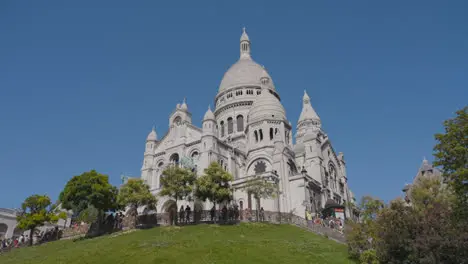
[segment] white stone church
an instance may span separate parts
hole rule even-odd
[[[295,145],[293,142],[292,125],[286,116],[286,112],[282,104],[280,95],[266,69],[254,61],[251,54],[251,42],[244,28],[240,41],[240,57],[224,75],[214,100],[214,110],[209,108],[203,118],[201,129],[192,123],[192,116],[185,100],[177,106],[169,117],[169,129],[163,137],[159,139],[153,127],[147,138],[141,177],[150,185],[153,193],[157,195],[160,189],[160,179],[163,169],[170,164],[176,164],[196,170],[198,175],[202,175],[204,170],[211,162],[216,161],[233,175],[234,201],[241,209],[250,208],[255,211],[255,201],[240,188],[247,179],[254,177],[260,177],[279,184],[280,195],[273,199],[260,200],[265,211],[292,213],[304,218],[306,208],[313,213],[319,212],[331,200],[343,205],[353,199],[347,183],[346,164],[342,153],[336,154],[328,137],[322,128],[322,121],[311,105],[310,98],[305,91],[302,100],[302,111],[296,125]],[[157,212],[165,212],[172,201],[168,198],[160,198],[157,208]],[[193,209],[193,204],[186,201],[179,202],[179,206],[189,204]],[[204,209],[209,210],[212,205],[207,202]]]

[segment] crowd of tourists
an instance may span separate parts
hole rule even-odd
[[[245,209],[240,209],[237,205],[224,205],[217,209],[214,205],[209,211],[209,215],[202,216],[202,211],[196,209],[192,212],[191,206],[187,205],[186,207],[182,206],[179,208],[177,218],[178,216],[178,224],[187,224],[192,223],[196,221],[196,219],[205,221],[218,222],[231,222],[241,220],[255,221],[257,217],[256,213],[249,208]],[[258,221],[265,221],[265,213],[263,207],[261,207],[258,213]]]
[[[318,214],[319,215],[312,216],[311,212],[310,211],[306,211],[306,219],[308,227],[311,228],[315,225],[317,225],[335,230],[341,233],[343,233],[344,225],[344,220],[340,218],[338,218],[332,215],[326,216]]]
[[[43,231],[37,232],[34,238],[27,235],[22,234],[18,236],[11,238],[4,238],[0,240],[0,251],[7,251],[12,249],[30,245],[30,240],[33,239],[33,242],[36,244],[44,243],[45,242],[57,240],[61,238],[61,230],[57,227],[53,227]]]

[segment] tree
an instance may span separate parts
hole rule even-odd
[[[348,221],[346,227],[345,231],[346,237],[348,244],[348,250],[350,257],[355,259],[359,259],[362,252],[373,249],[377,239],[377,227],[376,220],[379,214],[384,207],[384,203],[380,200],[369,196],[363,196],[361,202],[359,206],[361,214],[361,222],[357,223],[352,221]]]
[[[434,135],[437,142],[434,148],[434,152],[435,160],[434,165],[442,167],[443,176],[455,192],[457,199],[458,212],[461,214],[459,218],[464,218],[468,217],[468,213],[466,209],[468,206],[468,106],[456,112],[456,117],[452,119],[449,119],[444,122],[445,132]]]
[[[390,205],[381,210],[375,224],[376,235],[372,250],[376,250],[379,259],[381,263],[405,263],[405,260],[411,260],[413,261],[408,263],[415,263],[413,247],[414,235],[418,227],[417,224],[417,220],[412,207],[407,206],[405,202],[401,199],[397,199],[389,203]]]
[[[168,196],[175,199],[175,204],[177,209],[177,202],[184,199],[189,198],[190,194],[192,194],[194,183],[196,179],[196,175],[189,169],[181,168],[177,166],[170,166],[162,172],[161,182],[162,188],[159,194],[161,196]]]
[[[242,188],[244,190],[249,194],[253,195],[256,202],[256,216],[258,222],[259,217],[260,199],[275,198],[278,194],[278,185],[270,182],[266,180],[259,177],[255,177],[248,180]]]
[[[204,171],[204,175],[198,178],[196,182],[195,196],[202,201],[210,200],[216,208],[216,204],[226,201],[230,201],[232,198],[232,191],[230,185],[230,183],[233,179],[232,175],[226,171],[216,162],[212,162]]]
[[[118,208],[117,199],[117,188],[110,184],[107,175],[101,174],[94,170],[93,170],[74,177],[70,180],[69,180],[64,189],[60,194],[59,199],[62,203],[62,207],[68,210],[72,209],[74,213],[79,214],[84,210],[91,206],[92,206],[98,210],[98,225],[101,220],[104,211],[112,211]]]
[[[32,195],[25,199],[25,200],[22,204],[22,212],[17,218],[18,224],[18,228],[25,230],[30,230],[30,236],[29,245],[32,245],[33,241],[33,234],[36,228],[45,224],[46,223],[53,223],[57,222],[59,218],[66,219],[66,214],[62,212],[57,215],[54,211],[55,209],[52,205],[51,201],[49,197],[45,195]]]
[[[133,218],[132,223],[132,228],[135,228],[137,223],[137,216],[138,214],[137,209],[142,206],[147,206],[148,210],[149,209],[154,211],[157,200],[155,196],[151,194],[149,186],[144,182],[140,179],[129,179],[126,184],[121,187],[118,195],[117,200],[119,204],[122,208],[129,207],[129,216]]]
[[[86,223],[91,224],[97,221],[99,216],[99,210],[98,210],[93,206],[91,205],[87,208],[83,210],[82,210],[78,216],[78,220],[81,222],[85,222]]]

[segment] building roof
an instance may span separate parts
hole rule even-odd
[[[320,119],[318,115],[312,107],[310,102],[310,98],[305,90],[304,89],[303,103],[303,107],[299,118],[299,122],[305,121],[308,120],[317,120],[319,121]]]
[[[243,32],[240,39],[241,43],[243,41],[250,41],[248,36],[246,32],[246,28],[244,26],[243,31]]]
[[[212,111],[210,106],[209,105],[208,109],[205,114],[203,120],[215,120],[215,117]]]
[[[253,60],[250,55],[250,41],[247,43],[243,43],[249,45],[248,51],[241,51],[241,55],[238,61],[232,65],[224,75],[219,87],[219,92],[225,91],[225,90],[236,87],[249,86],[254,86],[261,87],[261,78],[266,75],[270,79],[270,83],[269,88],[275,90],[274,85],[272,80],[270,76],[266,70],[260,65]],[[241,42],[245,40],[249,40],[244,28],[244,31],[241,37]]]
[[[148,134],[147,139],[147,141],[157,141],[157,135],[154,127],[153,125],[152,131]]]
[[[184,98],[183,102],[180,106],[180,109],[185,110],[187,111],[188,109],[188,107],[186,103],[186,99]]]

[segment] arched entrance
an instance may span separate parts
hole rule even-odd
[[[20,236],[25,232],[22,230],[17,227],[16,227],[13,232],[13,237],[18,237]]]
[[[8,226],[6,224],[2,223],[0,223],[0,239],[4,238],[6,237],[7,229],[8,231]]]
[[[177,210],[177,206],[175,201],[173,200],[168,200],[163,204],[162,208],[162,212],[167,213],[165,214],[169,217],[167,219],[169,224],[171,225],[175,225],[176,224]]]

